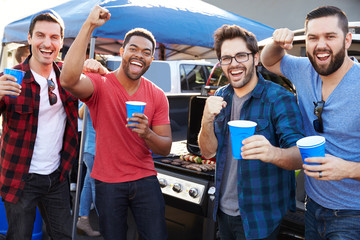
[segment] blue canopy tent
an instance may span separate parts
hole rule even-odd
[[[154,35],[158,43],[157,49],[165,49],[165,60],[184,59],[215,58],[215,54],[213,51],[213,34],[216,29],[224,24],[236,24],[254,33],[259,41],[271,36],[274,29],[265,25],[226,11],[204,2],[195,0],[184,0],[180,1],[170,0],[109,0],[105,1],[95,0],[70,0],[70,1],[53,8],[64,20],[65,24],[65,40],[64,44],[66,48],[71,44],[94,5],[98,4],[108,9],[112,15],[110,20],[100,28],[95,29],[93,35],[94,39],[90,48],[96,52],[102,54],[108,54],[117,55],[123,39],[126,32],[135,27],[142,27],[151,31]],[[14,42],[26,42],[29,23],[32,15],[15,22],[8,24],[5,28],[3,40],[3,44]]]

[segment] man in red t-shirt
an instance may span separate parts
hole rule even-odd
[[[152,34],[148,30],[136,28],[126,34],[120,53],[122,60],[120,67],[113,72],[102,74],[93,74],[81,75],[88,43],[93,30],[102,25],[110,18],[110,13],[106,9],[96,6],[83,25],[78,35],[67,54],[63,68],[61,79],[61,85],[75,96],[83,100],[89,108],[96,135],[96,151],[95,160],[91,176],[96,179],[96,203],[99,213],[100,231],[105,239],[126,239],[127,224],[126,223],[128,206],[132,210],[140,235],[145,239],[167,239],[167,234],[164,209],[164,201],[157,178],[151,154],[169,155],[172,140],[169,117],[169,107],[167,99],[163,91],[151,82],[142,76],[150,66],[154,54],[156,43]],[[144,114],[136,113],[131,118],[127,119],[125,101],[139,101],[146,102]],[[134,120],[139,123],[127,123]],[[99,73],[103,73],[100,68]]]

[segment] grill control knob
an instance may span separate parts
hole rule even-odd
[[[182,191],[182,187],[181,184],[177,183],[176,182],[173,186],[172,190],[173,188],[173,192],[174,191],[178,193],[179,193]]]
[[[190,188],[189,193],[190,196],[194,198],[196,198],[199,194],[198,190],[195,188]]]
[[[165,188],[167,185],[167,183],[165,179],[161,178],[158,180],[161,188]]]

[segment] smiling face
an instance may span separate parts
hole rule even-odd
[[[345,36],[338,23],[338,18],[335,16],[330,16],[313,19],[309,21],[307,26],[306,39],[306,49],[307,55],[314,68],[320,75],[327,76],[337,71],[342,65],[347,55],[347,50],[351,43],[351,37],[350,33]]]
[[[224,73],[233,88],[242,88],[252,81],[257,81],[256,70],[256,66],[259,60],[259,53],[255,54],[250,54],[248,61],[239,63],[233,58],[230,64],[221,66]],[[233,57],[238,53],[251,53],[251,51],[246,47],[246,43],[241,37],[226,40],[222,43],[221,50],[221,56],[229,56]]]
[[[33,68],[50,65],[54,62],[58,55],[59,51],[62,47],[63,41],[61,37],[61,28],[59,24],[54,22],[42,21],[37,21],[35,25],[33,30],[32,35],[28,34],[28,42],[31,46],[32,55],[31,60],[31,67]]]
[[[138,80],[149,68],[153,58],[153,54],[152,51],[153,45],[151,41],[144,37],[134,35],[130,39],[126,45],[124,49],[121,49],[120,53],[122,57],[121,68],[125,73],[128,78],[132,80]]]

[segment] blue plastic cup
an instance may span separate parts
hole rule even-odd
[[[247,138],[253,135],[254,135],[257,124],[256,122],[244,120],[234,120],[228,122],[230,133],[232,152],[234,159],[242,159],[241,154],[241,147],[243,146],[242,141]]]
[[[134,112],[135,113],[142,113],[143,115],[145,107],[146,103],[145,102],[135,101],[127,101],[126,104],[127,114],[127,118],[131,118]],[[127,123],[139,123],[135,121],[134,121],[130,121]],[[133,128],[135,127],[131,127],[129,128]]]
[[[315,165],[320,165],[320,163],[308,163],[304,161],[306,158],[315,157],[325,157],[325,138],[321,136],[308,136],[310,137],[305,137],[297,141],[297,147],[299,148],[304,164]]]
[[[6,68],[5,70],[4,68],[4,74],[11,75],[15,77],[17,81],[16,82],[20,85],[21,85],[23,78],[25,74],[25,72],[23,71],[14,69],[10,69]],[[11,95],[6,95],[11,97],[15,97],[17,96]]]

